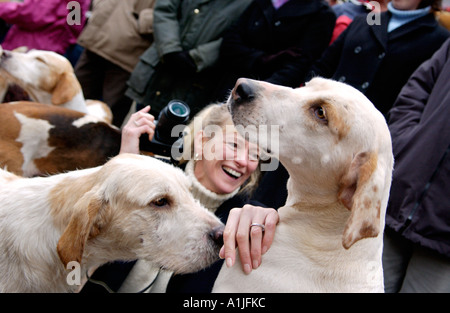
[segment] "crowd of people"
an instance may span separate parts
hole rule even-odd
[[[316,75],[347,83],[365,94],[385,117],[391,131],[395,164],[390,200],[388,204],[383,259],[386,292],[450,292],[450,199],[448,192],[450,185],[450,129],[448,121],[450,104],[450,50],[449,13],[444,10],[449,1],[433,0],[322,1],[316,0],[183,0],[79,0],[80,24],[68,25],[68,0],[25,0],[21,1],[0,1],[0,18],[2,22],[2,45],[5,50],[25,46],[32,49],[51,50],[67,56],[72,62],[86,98],[103,100],[112,108],[115,126],[122,127],[122,153],[139,153],[139,137],[144,134],[154,136],[155,118],[171,99],[183,100],[191,109],[191,118],[201,116],[206,123],[220,126],[224,131],[223,150],[235,155],[233,160],[209,158],[202,147],[214,138],[201,131],[185,137],[185,146],[191,147],[192,154],[181,167],[192,180],[194,196],[221,219],[235,235],[245,228],[245,238],[227,238],[220,254],[228,266],[234,265],[236,243],[239,249],[244,272],[249,273],[261,265],[261,257],[270,247],[278,219],[276,209],[285,203],[288,174],[281,165],[273,172],[259,173],[260,161],[247,157],[255,148],[233,129],[231,118],[224,106],[213,104],[225,101],[237,78],[246,77],[295,88],[300,87]],[[190,275],[158,277],[161,292],[210,292],[222,264],[222,260],[206,270]],[[118,263],[101,267],[94,275],[119,289],[136,266],[141,266],[139,261],[129,264]],[[95,286],[88,283],[83,291],[96,290]],[[259,227],[250,227],[254,223],[265,225],[264,234]],[[238,175],[239,179],[230,180],[230,175]],[[236,151],[244,151],[245,156],[238,156]]]

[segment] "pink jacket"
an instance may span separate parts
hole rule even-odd
[[[64,54],[70,45],[76,43],[77,38],[82,30],[85,22],[85,13],[88,11],[91,0],[81,0],[75,1],[80,4],[81,13],[79,17],[81,25],[70,25],[67,22],[67,17],[70,12],[66,7],[70,0],[26,0],[23,2],[0,2],[0,18],[9,24],[13,25],[8,32],[2,44],[3,48],[9,50],[22,46],[26,46],[31,49],[51,50],[61,54]]]

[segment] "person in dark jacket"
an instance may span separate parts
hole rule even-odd
[[[212,94],[215,89],[215,84],[222,74],[217,68],[220,47],[224,31],[239,17],[252,0],[167,0],[156,2],[154,9],[154,43],[143,53],[128,82],[127,96],[136,101],[138,111],[150,104],[152,116],[158,117],[159,112],[165,107],[170,100],[177,99],[185,102],[191,107],[191,117],[207,105],[215,100]]]
[[[430,58],[433,54],[449,36],[449,32],[438,24],[432,11],[440,0],[409,0],[405,1],[393,0],[388,5],[388,11],[380,13],[380,23],[371,25],[367,22],[366,15],[357,16],[348,27],[324,53],[320,60],[314,65],[307,77],[319,76],[330,78],[350,84],[365,94],[382,113],[386,115],[397,97],[399,92],[415,69],[426,60]]]
[[[391,133],[395,162],[391,192],[386,215],[386,226],[383,262],[385,281],[385,291],[390,292],[450,292],[450,122],[450,39],[448,39],[436,53],[416,70],[401,91],[389,115],[389,128]]]
[[[324,1],[310,0],[291,0],[287,1],[265,0],[254,0],[236,23],[225,32],[220,52],[220,60],[226,78],[222,83],[222,89],[217,92],[225,97],[239,77],[255,78],[276,84],[293,87],[299,86],[314,60],[318,59],[330,41],[336,18],[331,8]]]

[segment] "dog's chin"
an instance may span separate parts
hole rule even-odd
[[[234,125],[240,125],[244,127],[246,127],[249,125],[259,125],[251,122],[248,118],[248,108],[245,107],[245,105],[241,105],[236,103],[232,96],[230,95],[226,104],[229,112],[230,112]]]
[[[207,253],[198,253],[194,258],[190,259],[186,259],[182,262],[173,263],[172,260],[167,260],[159,265],[162,270],[170,271],[177,275],[182,274],[196,273],[197,272],[208,267],[214,263],[219,260],[219,249],[213,249]]]
[[[193,242],[186,243],[182,251],[162,251],[155,252],[155,250],[146,249],[143,251],[151,251],[150,254],[144,252],[136,257],[139,259],[144,259],[147,261],[164,270],[173,272],[175,274],[185,274],[197,272],[208,267],[219,260],[219,253],[221,246],[205,236],[205,238],[197,240]]]
[[[241,135],[247,140],[253,143],[258,144],[255,140],[258,136],[260,126],[266,126],[268,120],[257,114],[253,114],[251,110],[247,110],[244,108],[238,107],[236,108],[232,108],[231,113],[233,123],[236,128]]]

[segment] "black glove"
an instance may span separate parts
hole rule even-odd
[[[170,70],[179,74],[194,74],[197,70],[196,64],[187,51],[182,51],[178,52],[169,53],[163,56],[163,61],[166,67]]]

